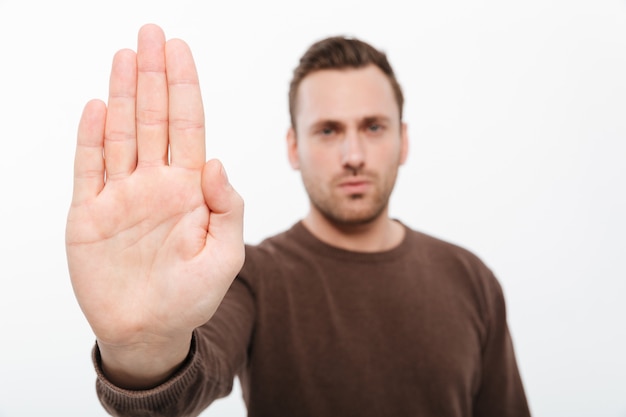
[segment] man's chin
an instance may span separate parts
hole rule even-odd
[[[359,211],[353,210],[345,210],[341,212],[327,213],[322,212],[326,219],[333,224],[341,228],[361,227],[373,223],[381,217],[383,210],[371,210],[367,211],[363,210]]]

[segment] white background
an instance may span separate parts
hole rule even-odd
[[[626,416],[626,2],[622,0],[431,1],[375,0],[259,1],[36,1],[0,0],[0,416],[104,416],[94,391],[95,375],[89,359],[94,337],[74,299],[65,263],[64,222],[71,196],[73,155],[76,127],[84,102],[95,97],[106,99],[111,58],[117,48],[134,47],[138,28],[146,22],[160,23],[168,37],[181,37],[190,44],[197,60],[208,120],[208,155],[223,159],[232,182],[246,200],[246,239],[250,244],[284,229],[304,215],[308,204],[297,174],[287,164],[283,139],[288,123],[286,98],[288,81],[300,55],[314,41],[333,34],[355,35],[386,51],[405,90],[411,152],[392,199],[391,213],[411,226],[466,247],[479,255],[497,274],[505,291],[510,326],[530,405],[535,417]],[[217,402],[205,415],[245,416],[238,388],[229,398]]]

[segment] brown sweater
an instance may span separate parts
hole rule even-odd
[[[354,253],[324,244],[311,235],[300,222],[290,229],[256,246],[247,247],[245,265],[214,317],[204,326],[196,330],[189,357],[178,373],[163,385],[147,391],[127,391],[114,386],[101,374],[97,349],[93,352],[98,374],[97,391],[107,411],[120,416],[176,416],[197,415],[214,400],[230,393],[235,375],[240,377],[249,416],[431,416],[435,417],[480,416],[506,417],[530,415],[507,327],[504,298],[500,286],[490,270],[475,256],[463,249],[409,229],[403,242],[393,250],[377,253]]]

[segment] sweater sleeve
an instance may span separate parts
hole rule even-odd
[[[474,417],[529,417],[530,413],[521,378],[517,365],[512,341],[507,324],[505,302],[501,286],[493,275],[489,273],[486,298],[487,330],[482,349],[482,359],[481,382],[474,406]]]
[[[248,346],[254,322],[254,300],[251,292],[246,283],[236,278],[214,315],[209,322],[194,331],[189,354],[185,361],[169,380],[158,386],[147,390],[127,390],[116,386],[109,381],[102,371],[98,347],[94,346],[93,359],[97,375],[96,386],[97,394],[105,410],[114,416],[134,417],[183,416],[197,416],[215,400],[231,393],[234,378],[246,365]]]

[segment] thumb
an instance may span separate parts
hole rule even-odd
[[[210,212],[208,232],[210,236],[221,240],[225,239],[230,240],[234,243],[239,241],[243,243],[243,211],[244,205],[243,200],[229,182],[223,166],[220,161],[216,159],[212,159],[207,162],[203,168],[202,175],[202,191],[207,206]]]

